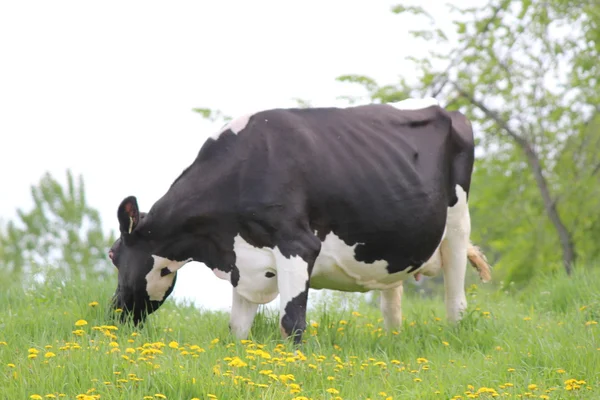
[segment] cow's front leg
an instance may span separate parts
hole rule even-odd
[[[274,252],[276,258],[278,286],[280,297],[280,324],[281,334],[284,339],[293,336],[294,344],[299,345],[306,327],[306,316],[310,276],[320,248],[320,242],[313,236],[303,243],[298,243],[280,250],[276,248]]]
[[[245,339],[247,338],[258,308],[258,304],[249,301],[237,293],[236,289],[232,287],[232,306],[230,316],[230,324],[229,322],[230,331],[234,334],[237,339]]]
[[[380,303],[380,308],[384,321],[385,328],[389,331],[400,328],[402,323],[402,305],[403,283],[402,280],[397,287],[383,290],[381,290]]]

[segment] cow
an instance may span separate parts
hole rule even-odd
[[[159,308],[173,290],[178,270],[193,260],[205,264],[218,277],[232,283],[232,303],[229,326],[236,338],[247,338],[259,305],[268,303],[280,296],[279,323],[282,337],[299,344],[306,327],[306,313],[309,288],[354,292],[381,291],[381,312],[387,329],[401,325],[400,306],[403,280],[421,273],[434,274],[443,271],[447,320],[459,322],[467,305],[464,285],[467,259],[479,269],[482,280],[490,273],[482,253],[470,243],[471,224],[468,203],[474,159],[474,142],[471,124],[461,112],[444,110],[435,99],[409,99],[393,104],[370,104],[346,107],[277,108],[244,115],[229,122],[203,143],[195,159],[146,212],[141,212],[135,195],[124,197],[117,210],[120,235],[109,253],[118,271],[118,283],[111,305],[122,309],[121,319],[132,318],[135,326]]]

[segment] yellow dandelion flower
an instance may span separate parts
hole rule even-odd
[[[214,345],[218,343],[219,342],[219,338],[217,338],[213,339],[210,343],[210,344]]]
[[[563,369],[559,369],[555,372],[562,374],[566,373],[567,372]]]
[[[48,394],[43,397],[50,398],[56,398],[56,395],[52,394]]]
[[[589,320],[591,321],[587,321],[585,324],[585,326],[597,325],[598,323],[597,321]]]
[[[337,389],[333,388],[329,388],[325,391],[331,394],[339,394],[339,391]]]
[[[449,346],[449,343],[446,341],[442,341],[442,344],[445,346]]]
[[[516,370],[513,368],[508,368],[507,371],[509,372],[513,372]]]
[[[533,391],[537,390],[538,386],[535,384],[529,384],[528,386],[528,390]]]
[[[51,358],[56,356],[56,354],[52,352],[49,352],[45,353],[44,357],[47,358]]]
[[[531,320],[531,317],[524,317],[523,319],[524,321],[528,321]]]
[[[171,341],[168,345],[170,348],[177,349],[179,348],[179,346],[178,342],[175,341]]]
[[[309,398],[304,396],[298,396],[296,397],[295,397],[291,400],[309,400]]]
[[[167,398],[164,394],[158,393],[157,392],[154,396],[154,397],[162,399],[166,399]]]
[[[95,307],[99,305],[100,304],[96,301],[91,301],[93,302],[88,303],[88,306],[93,307]]]
[[[15,368],[16,367],[15,364],[11,363],[9,363],[6,365],[10,368]]]
[[[41,400],[43,399],[41,395],[35,394],[34,394],[30,396],[30,399],[35,400]]]
[[[416,382],[420,382],[423,380],[420,378],[414,378],[413,381]]]
[[[31,354],[29,354],[28,357],[29,359],[33,359],[37,357],[37,354],[33,353]]]
[[[551,398],[547,395],[540,395],[539,398],[542,399],[547,400]]]
[[[233,358],[231,362],[228,363],[229,366],[236,367],[243,367],[247,366],[247,363],[246,363],[238,357],[237,356]]]
[[[85,320],[81,319],[75,322],[75,326],[83,326],[88,324],[89,323]]]
[[[217,399],[217,396],[213,394],[207,394],[207,397],[211,399]]]
[[[5,341],[0,341],[0,345],[2,345],[7,346],[7,342]]]
[[[328,376],[327,379],[328,381],[332,381],[336,379],[332,376]]]
[[[417,358],[417,363],[419,364],[424,363],[428,363],[428,360],[425,358]]]

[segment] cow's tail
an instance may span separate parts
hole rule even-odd
[[[491,268],[487,261],[486,257],[483,253],[480,248],[476,246],[469,242],[467,253],[468,259],[471,265],[478,271],[481,281],[485,283],[491,281]]]

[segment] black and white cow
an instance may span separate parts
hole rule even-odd
[[[470,218],[467,202],[474,160],[474,145],[471,125],[463,114],[442,109],[434,99],[410,99],[391,105],[374,104],[343,108],[272,109],[234,119],[204,143],[196,158],[146,214],[140,212],[135,195],[124,198],[117,211],[121,235],[109,253],[118,270],[118,285],[112,304],[123,309],[122,316],[132,316],[136,325],[162,304],[174,287],[177,271],[189,261],[199,261],[232,285],[231,331],[239,338],[247,338],[259,304],[269,303],[280,295],[280,325],[283,337],[293,336],[298,344],[306,325],[308,288],[360,292],[380,290],[382,312],[387,329],[401,325],[402,281],[418,273],[434,274],[443,269],[448,320],[458,321],[467,305],[464,287],[467,258],[478,267],[483,278],[488,264],[473,261],[482,256],[470,243]]]

